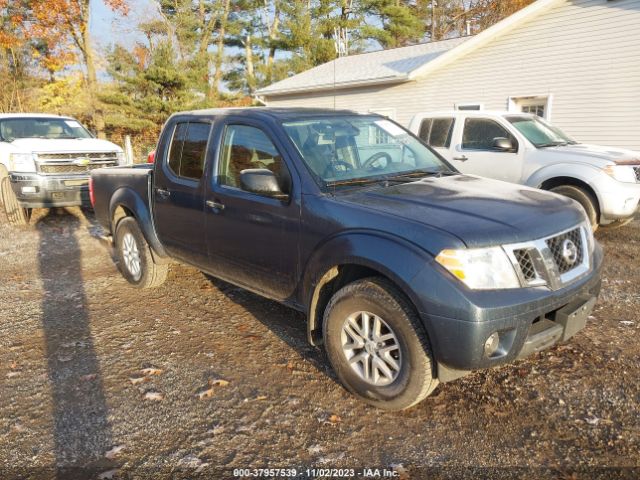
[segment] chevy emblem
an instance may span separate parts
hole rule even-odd
[[[574,242],[569,239],[565,239],[562,243],[561,255],[564,261],[570,266],[575,264],[578,258],[578,249]]]

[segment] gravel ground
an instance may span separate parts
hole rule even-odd
[[[607,253],[603,292],[588,327],[569,342],[522,361],[439,386],[432,396],[411,410],[399,413],[384,413],[355,400],[336,381],[323,352],[306,344],[303,315],[180,265],[173,265],[167,282],[158,289],[139,292],[121,278],[91,216],[73,208],[52,211],[36,211],[30,227],[18,228],[0,224],[0,478],[230,478],[236,468],[297,468],[298,478],[318,478],[327,472],[306,469],[353,468],[355,475],[366,473],[363,468],[392,470],[396,478],[640,478],[640,343],[640,222],[596,235]]]

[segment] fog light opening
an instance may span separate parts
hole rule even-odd
[[[494,355],[498,349],[500,342],[500,336],[498,332],[495,332],[489,336],[485,342],[484,347],[484,353],[486,357],[490,357]]]
[[[22,194],[30,194],[37,193],[37,187],[33,186],[25,186],[21,187]]]

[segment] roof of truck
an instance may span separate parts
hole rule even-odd
[[[40,113],[0,113],[0,119],[11,118],[56,118],[67,119],[72,118],[67,116],[62,116],[54,114]]]
[[[317,115],[354,115],[359,113],[349,110],[339,110],[323,108],[309,108],[293,107],[289,108],[275,107],[241,107],[237,108],[218,108],[188,111],[175,113],[175,115],[214,116],[232,115],[247,116],[265,116],[276,119],[287,119],[304,118]]]

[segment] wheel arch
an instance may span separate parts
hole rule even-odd
[[[557,177],[552,177],[545,180],[540,184],[539,188],[548,191],[556,187],[567,185],[579,188],[583,190],[591,197],[594,202],[594,206],[596,209],[598,221],[600,220],[601,214],[601,202],[596,189],[593,188],[587,181],[569,176],[555,176]]]
[[[334,293],[347,284],[368,277],[380,277],[385,279],[396,287],[403,293],[416,312],[420,313],[420,300],[411,286],[411,281],[422,267],[427,265],[426,252],[407,241],[389,235],[364,233],[359,233],[339,236],[326,243],[313,257],[308,263],[303,280],[303,291],[307,293],[304,301],[307,312],[307,340],[313,345],[320,345],[322,341],[322,321],[327,304]],[[344,252],[351,252],[347,257]]]
[[[118,224],[123,218],[132,217],[136,220],[147,242],[151,248],[154,257],[167,258],[167,253],[158,238],[155,231],[147,202],[135,191],[127,187],[123,187],[114,192],[111,198],[109,208],[109,215],[111,232],[114,236]]]

